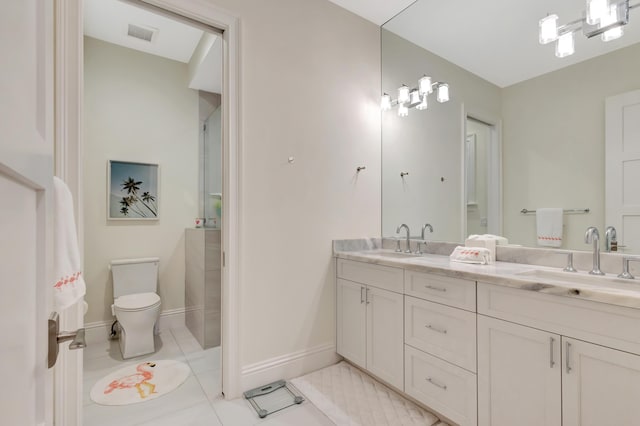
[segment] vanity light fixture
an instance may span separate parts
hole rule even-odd
[[[620,38],[623,34],[623,26],[628,24],[630,11],[640,6],[640,2],[631,5],[629,0],[586,0],[586,8],[583,17],[558,26],[558,16],[554,14],[549,15],[539,21],[539,43],[546,44],[556,41],[556,56],[560,58],[568,56],[575,53],[574,34],[580,30],[588,39],[601,34],[601,40],[606,42]]]
[[[398,98],[394,100],[389,94],[383,93],[380,104],[382,111],[387,111],[396,106],[398,107],[398,116],[403,117],[408,116],[409,108],[415,108],[418,110],[424,110],[428,108],[428,96],[435,91],[437,91],[437,101],[441,103],[449,101],[449,87],[448,83],[437,81],[433,83],[431,77],[425,75],[419,79],[417,88],[411,88],[404,84],[398,89]]]

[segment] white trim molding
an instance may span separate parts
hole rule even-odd
[[[68,185],[73,195],[74,203],[74,213],[81,256],[83,252],[82,166],[82,143],[81,139],[82,129],[83,65],[83,23],[82,2],[75,0],[55,0],[54,5],[55,32],[54,69],[55,88],[54,109],[54,173]],[[54,424],[73,426],[81,426],[83,416],[83,351],[61,350],[54,372]],[[60,313],[60,325],[63,330],[76,330],[83,327],[84,317],[84,303],[79,302]]]
[[[314,347],[307,350],[303,350],[276,357],[257,363],[244,366],[241,373],[241,386],[243,391],[257,387],[282,379],[290,379],[337,363],[341,358],[336,352],[335,344],[331,343]]]

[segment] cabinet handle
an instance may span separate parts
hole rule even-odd
[[[442,334],[447,334],[447,330],[446,329],[442,329],[434,327],[430,324],[425,325],[425,327]]]
[[[566,363],[566,372],[568,375],[572,369],[570,365],[570,349],[571,345],[567,340],[566,345],[566,352],[565,357]]]
[[[436,287],[429,285],[425,285],[425,288],[432,290],[434,290],[442,292],[446,292],[447,290],[446,288]]]
[[[550,368],[553,368],[555,364],[554,357],[554,347],[555,339],[552,337],[550,337]]]
[[[366,304],[370,304],[369,293],[370,295],[370,290],[368,287],[366,290]]]
[[[365,302],[365,298],[364,293],[365,287],[361,287],[361,304]]]
[[[425,379],[427,380],[427,381],[435,386],[440,388],[446,391],[447,390],[447,386],[439,383],[431,378],[429,377]]]

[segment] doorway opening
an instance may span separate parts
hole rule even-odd
[[[498,125],[469,114],[465,118],[463,174],[464,194],[463,214],[464,220],[464,238],[473,234],[489,234],[500,235],[502,231],[501,208],[501,150]]]

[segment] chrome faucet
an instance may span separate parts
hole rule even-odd
[[[595,275],[605,275],[600,269],[600,238],[599,233],[596,227],[590,227],[586,230],[585,237],[585,243],[589,244],[593,242],[593,250],[594,248],[593,257],[593,269],[588,274]]]
[[[617,278],[630,279],[635,279],[635,277],[630,273],[629,268],[629,262],[632,261],[640,261],[640,258],[637,257],[625,256],[623,258],[623,272],[617,276],[619,277]]]
[[[409,228],[406,224],[402,224],[396,228],[396,234],[399,234],[402,228],[403,230],[403,227],[406,231],[406,248],[405,253],[411,253],[410,240],[410,232]],[[397,250],[395,251],[399,251],[401,250]]]
[[[611,252],[612,250],[612,244],[618,245],[617,244],[617,233],[615,227],[611,226],[610,226],[606,228],[605,235],[605,251],[607,252]],[[617,251],[617,248],[616,250],[613,251]]]
[[[426,245],[425,234],[425,230],[429,228],[430,233],[433,233],[433,228],[430,224],[426,223],[422,228],[421,233],[421,239],[417,244],[417,249],[415,253],[416,254],[422,254],[421,249],[421,245],[424,244]]]

